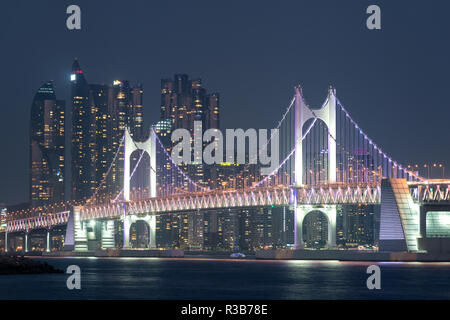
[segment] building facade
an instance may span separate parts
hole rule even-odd
[[[52,80],[42,85],[38,90],[34,97],[31,108],[30,129],[30,203],[32,207],[40,206],[51,203],[64,201],[65,165],[65,103],[62,99],[57,101]]]
[[[143,90],[141,85],[131,86],[127,80],[116,80],[110,85],[88,83],[77,59],[73,63],[71,76],[72,96],[71,102],[72,116],[71,149],[72,178],[71,183],[72,200],[80,200],[89,198],[94,194],[100,197],[111,197],[121,190],[123,182],[123,170],[124,152],[123,147],[119,148],[122,140],[125,128],[129,126],[131,134],[135,140],[143,140]],[[110,172],[107,177],[108,169]]]

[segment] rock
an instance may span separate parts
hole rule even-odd
[[[62,270],[57,269],[45,262],[34,261],[34,260],[20,256],[0,255],[0,274],[28,274],[51,273],[63,273]]]

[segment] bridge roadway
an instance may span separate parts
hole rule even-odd
[[[312,205],[361,204],[379,204],[381,200],[380,185],[372,184],[360,184],[356,185],[336,183],[331,184],[312,186],[285,186],[281,185],[272,187],[234,190],[226,190],[192,193],[185,193],[170,196],[118,202],[80,207],[80,220],[87,220],[120,217],[124,215],[131,215],[154,214],[169,212],[185,212],[198,210],[226,208],[264,206]],[[433,180],[428,182],[408,182],[413,200],[420,203],[450,201],[450,180]],[[69,220],[70,210],[61,212],[8,221],[6,231],[11,232],[25,231],[34,229],[49,228],[53,226],[66,224]]]
[[[265,206],[287,206],[297,204],[319,205],[342,204],[375,204],[380,202],[380,187],[376,185],[356,185],[329,184],[315,187],[306,186],[292,187],[280,185],[275,187],[233,190],[226,190],[192,193],[186,193],[169,196],[127,201],[113,202],[107,204],[84,206],[80,207],[80,220],[86,220],[121,217],[125,214],[130,215],[156,214],[170,212],[185,212],[208,209]],[[7,232],[14,232],[42,228],[46,228],[56,225],[66,224],[69,219],[69,210],[40,216],[8,221],[7,226]]]

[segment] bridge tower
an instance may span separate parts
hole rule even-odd
[[[308,120],[316,117],[323,121],[328,128],[328,183],[332,183],[336,182],[336,171],[337,169],[336,158],[336,90],[330,86],[326,102],[320,109],[311,110],[306,104],[303,98],[302,87],[295,87],[295,126],[294,124],[295,147],[294,174],[295,186],[303,186],[303,143],[302,139],[303,133],[303,126]],[[315,208],[297,204],[297,195],[295,194],[294,212],[295,216],[295,248],[302,248],[303,244],[303,225],[304,217]],[[328,246],[332,247],[336,245],[336,210],[335,206],[328,206],[319,210],[326,214],[329,223],[328,242]]]
[[[130,198],[130,158],[132,153],[136,150],[143,150],[148,153],[150,160],[149,185],[150,187],[149,193],[149,197],[156,197],[157,193],[156,182],[156,132],[153,130],[150,131],[150,136],[146,141],[142,142],[134,141],[129,132],[129,128],[125,128],[125,140],[124,147],[125,145],[124,158],[124,199],[129,202]]]
[[[303,98],[302,89],[301,87],[296,87],[295,108],[295,142],[295,185],[299,186],[303,185],[303,143],[302,138],[304,125],[308,120],[316,117],[320,119],[327,125],[329,133],[328,138],[328,182],[331,183],[336,182],[336,138],[336,90],[331,87],[329,88],[328,95],[326,102],[320,109],[312,110],[307,106]]]
[[[143,150],[148,153],[150,160],[149,183],[149,197],[152,198],[157,196],[156,180],[156,134],[155,130],[151,129],[149,138],[145,141],[142,142],[134,141],[129,132],[129,128],[125,128],[125,140],[124,144],[125,148],[124,157],[124,199],[129,202],[130,198],[130,158],[132,153],[136,150]],[[124,225],[124,239],[123,244],[124,248],[129,248],[130,246],[129,234],[131,225],[135,220],[135,218],[124,213],[123,221]],[[148,215],[142,219],[149,225],[150,231],[150,247],[152,248],[156,247],[155,237],[156,227],[156,217]]]

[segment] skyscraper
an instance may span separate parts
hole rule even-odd
[[[206,116],[205,114],[206,120],[206,127],[209,128],[213,128],[220,129],[219,113],[220,103],[220,97],[219,93],[213,93],[207,96],[207,101]]]
[[[202,133],[208,129],[213,128],[219,128],[219,115],[220,105],[218,93],[208,94],[206,89],[203,87],[201,79],[189,79],[189,76],[185,74],[175,74],[173,79],[161,79],[161,97],[160,120],[171,119],[173,126],[173,130],[180,128],[188,129],[193,135],[194,131],[194,121],[200,121],[202,124]],[[195,182],[204,186],[208,186],[211,174],[214,169],[213,166],[207,166],[203,163],[199,163],[181,167]]]
[[[72,172],[71,187],[73,200],[80,200],[84,198],[90,198],[96,191],[98,195],[113,194],[122,189],[124,152],[123,147],[119,148],[125,128],[129,126],[132,137],[138,140],[143,139],[143,90],[141,85],[132,88],[127,81],[115,80],[112,86],[101,84],[88,84],[83,71],[80,67],[77,58],[73,63],[70,79],[72,86],[72,129],[71,144]],[[111,166],[108,178],[106,175]],[[101,183],[106,179],[105,183]]]
[[[202,85],[201,79],[194,79],[190,80],[188,75],[184,74],[175,74],[173,79],[161,79],[161,99],[160,120],[171,119],[174,125],[174,130],[178,128],[184,128],[193,132],[194,128],[194,121],[202,121],[204,131],[210,128],[219,128],[220,95],[217,93],[208,94],[206,89]]]
[[[123,168],[124,152],[123,148],[118,149],[123,138],[124,131],[127,126],[130,130],[130,134],[134,140],[145,140],[143,129],[143,89],[141,85],[134,86],[130,86],[129,82],[125,80],[114,80],[113,85],[108,88],[108,110],[110,117],[109,139],[110,157],[109,162],[112,166],[110,175],[108,178],[108,188],[110,193],[115,193],[121,190],[123,182],[124,166]],[[133,165],[137,163],[140,152],[134,152],[131,161]],[[117,159],[113,163],[113,158],[117,150],[118,150]],[[147,181],[145,178],[141,181]]]
[[[91,84],[89,87],[89,104],[92,116],[89,134],[94,136],[91,138],[92,144],[90,149],[92,153],[92,162],[96,165],[92,167],[94,182],[94,188],[98,187],[100,188],[99,192],[103,193],[107,192],[109,188],[107,184],[99,184],[106,176],[110,163],[111,159],[109,143],[110,136],[109,133],[111,117],[108,111],[108,85]]]
[[[95,187],[95,173],[92,167],[94,155],[92,154],[95,146],[95,140],[93,124],[93,117],[91,108],[89,102],[89,86],[86,80],[83,72],[79,65],[78,60],[75,59],[72,66],[72,72],[70,76],[72,91],[71,98],[72,123],[71,142],[71,184],[72,200],[78,200],[90,196]]]
[[[31,206],[35,207],[47,204],[51,202],[58,202],[64,200],[65,163],[65,102],[56,98],[52,81],[48,81],[40,87],[34,97],[31,108],[30,131],[30,198]]]

